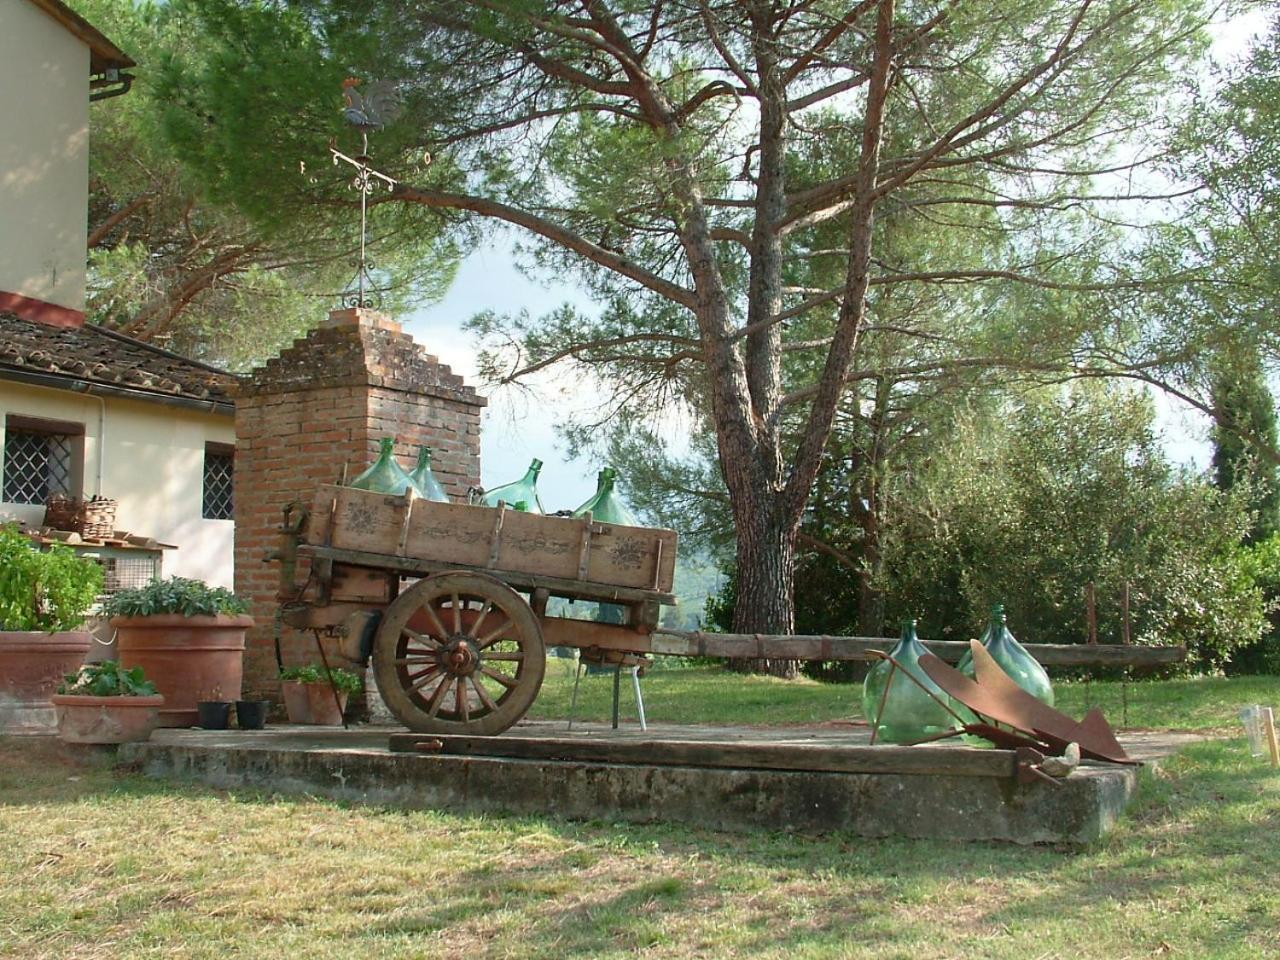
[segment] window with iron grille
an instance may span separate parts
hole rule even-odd
[[[205,449],[202,516],[206,519],[225,520],[233,519],[233,481],[234,453],[233,448],[210,444]]]
[[[4,450],[3,487],[0,491],[0,501],[18,504],[45,504],[50,494],[59,493],[74,496],[80,494],[80,447],[83,437],[83,428],[78,425],[10,417],[6,421]]]

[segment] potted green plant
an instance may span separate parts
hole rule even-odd
[[[154,683],[145,679],[142,667],[126,669],[115,660],[83,665],[78,672],[68,675],[51,699],[57,714],[58,735],[65,741],[75,743],[114,744],[147,740],[157,725],[164,698],[157,693]]]
[[[176,577],[153,581],[145,587],[117,592],[103,606],[117,635],[119,662],[127,667],[142,666],[167,701],[160,713],[160,725],[166,727],[196,725],[198,701],[237,699],[241,693],[246,630],[253,625],[253,619],[245,614],[250,605],[224,588],[212,587],[199,580]]]
[[[283,669],[280,675],[283,696],[290,723],[340,726],[348,697],[363,690],[363,680],[359,675],[341,668],[333,668],[331,672],[333,683],[332,689],[323,667],[314,665]],[[334,695],[335,688],[338,695],[336,701]]]
[[[72,550],[59,544],[42,551],[13,524],[0,526],[0,734],[53,733],[57,719],[50,700],[61,678],[79,667],[92,645],[92,635],[81,628],[86,615],[102,589],[103,569],[92,559],[78,557]]]

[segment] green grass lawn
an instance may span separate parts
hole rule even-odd
[[[773,725],[802,724],[861,717],[861,684],[828,684],[806,679],[785,681],[770,677],[739,675],[714,666],[654,668],[641,681],[647,716],[652,722]],[[1097,705],[1116,727],[1236,731],[1238,709],[1247,703],[1280,703],[1280,677],[1202,678],[1180,680],[1119,682],[1056,682],[1057,706],[1076,717]],[[550,658],[543,688],[529,715],[535,719],[568,718],[573,682],[573,661]],[[577,715],[584,719],[604,721],[611,717],[612,675],[584,676],[580,686]],[[621,714],[624,720],[635,721],[635,712],[630,675],[622,675]]]
[[[1084,850],[859,838],[854,836],[728,835],[692,829],[353,808],[326,801],[159,785],[43,741],[0,740],[0,957],[162,957],[681,958],[1068,958],[1280,956],[1280,776],[1246,753],[1233,716],[1240,703],[1280,701],[1280,680],[1269,678],[1130,684],[1128,694],[1130,724],[1230,731],[1230,738],[1195,745],[1144,778],[1140,800],[1111,836]],[[645,680],[646,700],[655,719],[783,724],[856,715],[856,688],[733,677],[700,668],[654,672]],[[1065,708],[1121,703],[1115,684],[1061,686]],[[562,716],[573,677],[558,666],[538,707],[543,716]],[[611,683],[596,676],[583,682],[586,714],[605,718]]]

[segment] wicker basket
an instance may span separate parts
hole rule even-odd
[[[84,537],[96,539],[108,538],[114,535],[117,503],[114,499],[96,496],[87,501],[61,494],[53,494],[47,499],[44,525],[54,529],[72,531]]]
[[[77,498],[58,493],[50,494],[47,500],[43,526],[59,530],[69,530],[79,532],[78,521],[80,502]]]
[[[99,539],[113,537],[115,530],[117,500],[96,496],[82,504],[80,514],[82,522],[80,532],[82,536]]]

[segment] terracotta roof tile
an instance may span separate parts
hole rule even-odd
[[[126,389],[145,399],[145,395],[176,396],[228,405],[232,403],[230,389],[237,379],[234,375],[107,329],[88,324],[78,328],[60,328],[25,320],[13,314],[0,311],[0,378],[24,371]]]

